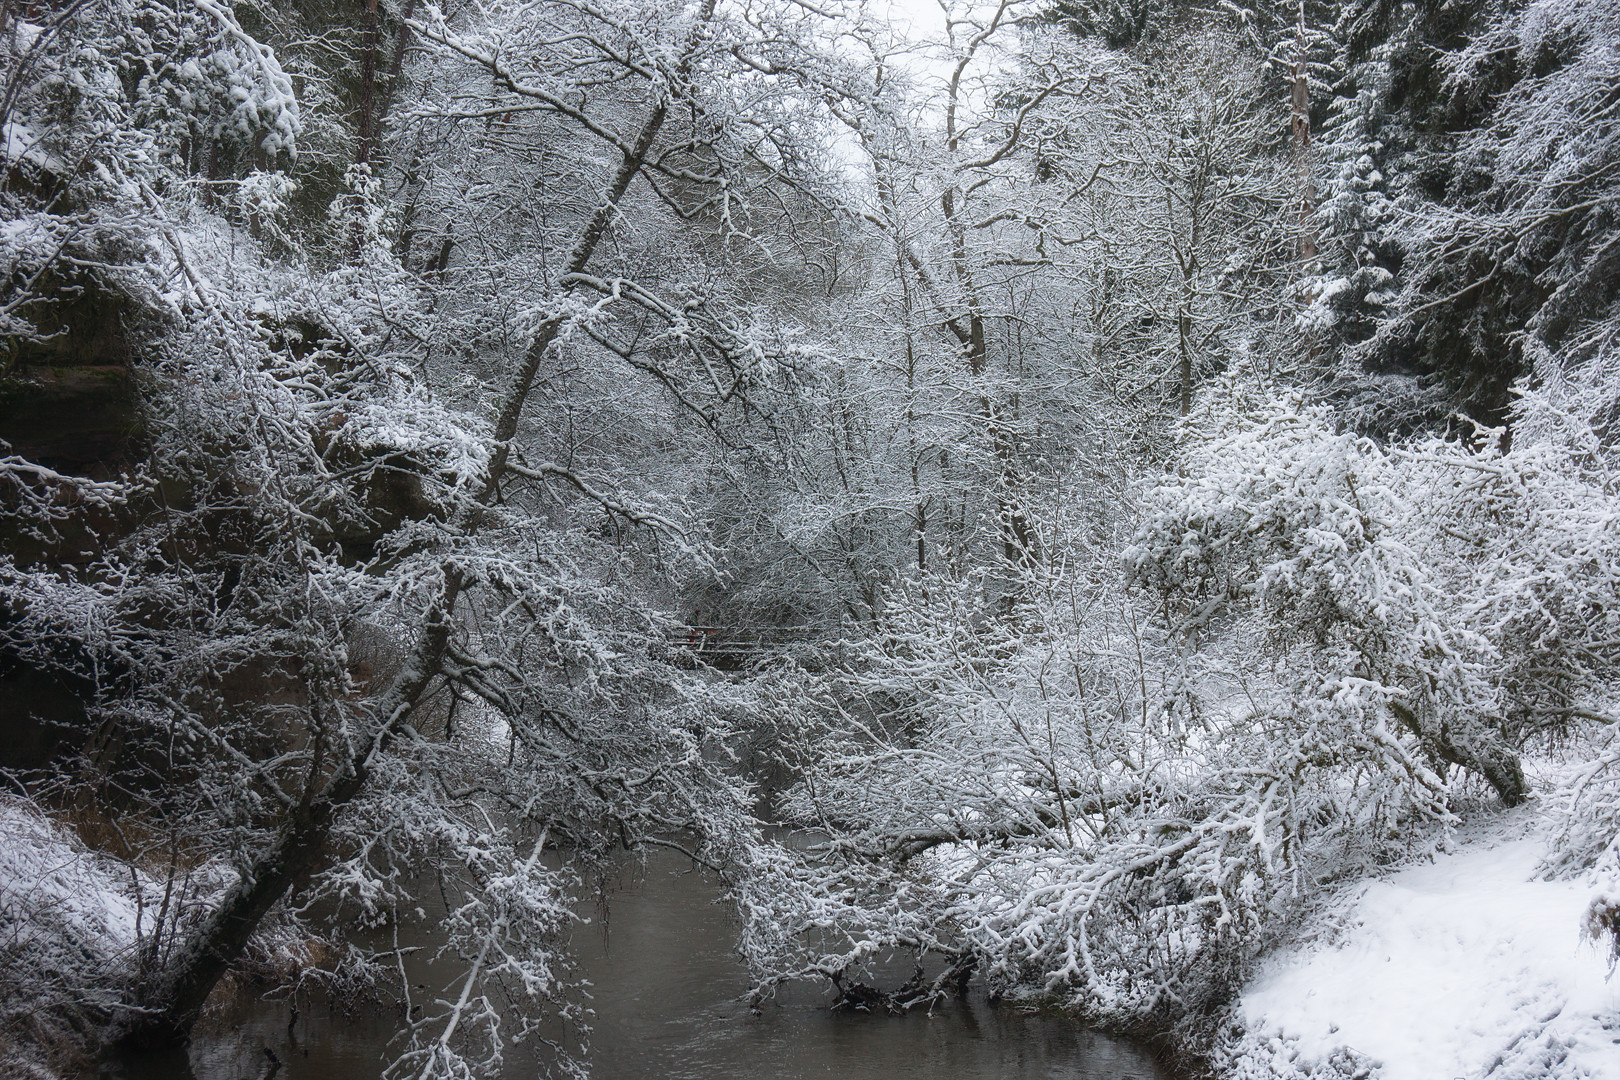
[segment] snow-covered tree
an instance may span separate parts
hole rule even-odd
[[[713,863],[750,867],[757,842],[744,780],[725,768],[732,719],[751,710],[749,695],[675,663],[652,578],[704,556],[694,523],[652,476],[628,468],[660,436],[672,460],[753,421],[808,357],[778,320],[736,304],[740,286],[708,287],[703,233],[742,247],[819,182],[783,91],[838,73],[795,44],[819,18],[793,8],[622,10],[559,5],[494,8],[454,21],[430,6],[414,22],[425,94],[401,125],[392,172],[355,164],[326,224],[304,227],[282,214],[299,173],[254,173],[221,205],[212,166],[196,181],[197,139],[256,148],[267,166],[292,162],[297,109],[275,55],[222,8],[122,9],[58,26],[50,78],[18,79],[17,152],[68,196],[33,189],[15,198],[19,228],[114,237],[125,249],[45,254],[95,274],[99,294],[137,304],[147,325],[136,341],[147,454],[125,481],[85,482],[25,459],[6,458],[8,495],[45,541],[64,504],[111,511],[88,565],[6,557],[2,571],[6,659],[75,689],[83,762],[27,778],[36,799],[100,798],[130,816],[123,856],[168,874],[162,904],[140,923],[128,962],[102,973],[123,995],[91,1020],[130,1046],[183,1041],[212,990],[267,926],[331,897],[340,913],[368,921],[410,917],[406,866],[429,856],[452,898],[451,942],[469,965],[455,992],[418,1022],[398,1070],[455,1077],[496,1068],[510,1036],[534,1030],[549,1003],[571,1015],[558,943],[575,874],[540,859],[549,844],[588,862],[612,846],[688,831]],[[416,194],[423,173],[470,185],[483,169],[500,179],[481,207],[419,200],[418,226],[479,225],[425,277],[393,253],[400,223],[394,185]],[[160,32],[166,67],[116,66],[93,41]],[[52,299],[35,271],[17,295],[17,315]],[[494,161],[457,160],[465,133],[480,130]],[[406,156],[414,124],[453,138]],[[496,1008],[498,982],[523,1011]],[[539,219],[521,199],[548,190]]]

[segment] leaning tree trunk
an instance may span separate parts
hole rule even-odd
[[[441,668],[453,625],[455,606],[462,584],[460,572],[452,565],[445,566],[445,587],[423,617],[423,632],[411,657],[378,705],[379,724],[372,737],[357,748],[311,798],[290,811],[269,844],[155,978],[136,989],[134,1012],[118,1026],[117,1043],[135,1050],[184,1044],[213,988],[239,957],[265,916],[297,879],[318,864],[337,813],[365,789],[375,755],[382,751],[404,719],[410,715]]]
[[[406,665],[376,707],[377,727],[371,738],[326,781],[315,796],[291,811],[274,836],[202,925],[195,929],[160,973],[136,989],[128,1017],[115,1027],[114,1042],[132,1049],[151,1049],[184,1044],[213,988],[240,956],[264,917],[297,880],[318,867],[335,820],[342,808],[364,791],[375,754],[383,750],[409,718],[443,665],[463,580],[454,563],[445,564],[445,588],[424,615],[421,636]],[[509,450],[538,367],[562,328],[562,320],[553,318],[540,326],[500,405],[493,433],[496,447],[477,503],[487,505],[497,501]],[[581,231],[568,263],[570,275],[584,271],[665,121],[669,103],[661,98],[646,118],[631,149],[625,151],[601,203]],[[462,534],[476,533],[478,514],[462,515]]]
[[[1423,747],[1441,761],[1475,772],[1489,782],[1507,807],[1520,805],[1529,797],[1530,791],[1517,753],[1503,738],[1478,719],[1462,719],[1436,727],[1423,723],[1415,711],[1400,702],[1390,702],[1390,708],[1402,725],[1417,738]]]

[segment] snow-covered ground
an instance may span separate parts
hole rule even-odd
[[[86,964],[98,965],[114,961],[136,941],[139,909],[129,868],[110,857],[89,851],[72,833],[18,799],[0,796],[0,942],[31,954],[44,971],[61,974],[66,966]]]
[[[1249,1034],[1226,1065],[1232,1077],[1373,1076],[1388,1080],[1561,1080],[1620,1078],[1620,975],[1610,978],[1607,947],[1583,934],[1584,913],[1602,881],[1538,881],[1538,867],[1546,852],[1546,833],[1527,811],[1504,816],[1492,829],[1431,862],[1367,884],[1337,915],[1338,933],[1275,956],[1243,994],[1239,1014]]]
[[[143,904],[152,909],[155,891],[150,879],[111,857],[91,851],[70,831],[22,800],[0,794],[0,1077],[50,1077],[58,1074],[46,1065],[56,1052],[77,1044],[81,1034],[64,1021],[69,1013],[106,1007],[115,1000],[115,976],[137,942]]]

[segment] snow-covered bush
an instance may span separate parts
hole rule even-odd
[[[1565,396],[1525,393],[1514,447],[1489,430],[1468,443],[1429,438],[1390,446],[1336,430],[1331,413],[1292,394],[1261,394],[1233,375],[1185,422],[1177,473],[1143,488],[1136,532],[1124,540],[1124,580],[1102,562],[1110,548],[1072,535],[1047,538],[1073,561],[1029,569],[1017,611],[991,615],[978,581],[920,577],[890,592],[882,632],[851,671],[811,678],[802,783],[785,803],[792,819],[827,834],[801,861],[828,908],[807,908],[803,929],[838,927],[843,945],[818,955],[782,956],[773,972],[854,977],[881,950],[907,947],[952,958],[947,971],[977,970],[999,993],[1051,995],[1091,1013],[1128,1022],[1197,1014],[1232,992],[1258,950],[1323,888],[1443,841],[1459,801],[1490,790],[1511,806],[1535,795],[1572,806],[1566,863],[1587,866],[1615,836],[1609,686],[1615,602],[1606,454]],[[1563,753],[1576,779],[1568,790],[1533,793],[1518,756]],[[927,1000],[927,984],[889,1001]]]
[[[30,1016],[48,1023],[50,1010],[64,1006],[82,1010],[81,1018],[109,1008],[116,1000],[112,988],[104,984],[80,1000],[85,988],[96,986],[98,971],[128,963],[142,933],[143,907],[161,900],[161,893],[154,894],[150,877],[109,856],[93,852],[60,825],[46,817],[27,801],[8,795],[0,799],[0,962],[9,975],[0,984],[0,1037],[9,1042],[24,1036]]]
[[[1314,716],[1330,725],[1318,736],[1296,735],[1307,742],[1375,747],[1432,799],[1445,764],[1463,765],[1483,775],[1509,804],[1524,798],[1523,773],[1491,723],[1500,712],[1500,692],[1488,676],[1495,655],[1491,643],[1450,607],[1454,595],[1435,566],[1447,539],[1423,522],[1438,510],[1410,480],[1411,467],[1365,438],[1334,432],[1329,412],[1294,399],[1260,402],[1257,416],[1222,414],[1218,404],[1189,439],[1181,478],[1163,485],[1151,496],[1145,524],[1125,559],[1133,580],[1163,597],[1174,629],[1193,640],[1221,615],[1252,615],[1266,658],[1290,690],[1285,710]]]
[[[805,778],[786,806],[793,819],[828,834],[805,858],[805,870],[840,911],[841,949],[779,962],[776,970],[857,976],[871,955],[901,946],[950,957],[945,974],[975,969],[998,994],[1043,995],[1123,1024],[1199,1011],[1237,986],[1249,956],[1319,882],[1386,858],[1411,842],[1413,821],[1444,819],[1446,784],[1385,710],[1392,689],[1349,673],[1300,680],[1307,693],[1255,660],[1264,628],[1227,624],[1220,632],[1243,643],[1225,654],[1195,650],[1188,627],[1165,625],[1161,597],[1127,593],[1103,546],[1086,559],[1030,570],[1017,612],[988,617],[978,583],[922,578],[891,594],[884,632],[863,664],[820,685],[822,717],[800,766]],[[1151,533],[1144,529],[1131,565],[1146,567]],[[1083,548],[1071,534],[1053,546],[1073,557]],[[927,983],[890,1000],[928,1000]],[[1206,610],[1200,632],[1213,634],[1214,615]],[[805,929],[829,918],[816,908]]]

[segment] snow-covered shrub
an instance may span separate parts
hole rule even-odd
[[[1569,787],[1559,794],[1594,831],[1572,831],[1567,852],[1572,865],[1589,865],[1613,837],[1610,777],[1617,601],[1620,597],[1612,450],[1607,429],[1613,409],[1612,351],[1604,348],[1588,364],[1520,390],[1511,444],[1503,430],[1479,430],[1468,442],[1432,438],[1385,446],[1335,431],[1328,413],[1274,398],[1254,418],[1229,417],[1225,435],[1209,422],[1191,441],[1183,477],[1159,489],[1172,514],[1157,546],[1137,553],[1138,577],[1179,604],[1189,634],[1220,612],[1249,608],[1260,621],[1271,659],[1285,661],[1298,693],[1309,696],[1331,670],[1379,684],[1389,728],[1439,775],[1455,764],[1482,776],[1510,803],[1529,793],[1515,759],[1521,749],[1565,755],[1574,765]]]
[[[142,903],[151,900],[149,877],[111,857],[91,851],[62,826],[50,820],[26,799],[0,796],[0,937],[8,953],[26,953],[41,986],[56,978],[66,988],[83,979],[88,969],[125,962],[137,940]],[[18,1005],[9,995],[24,995],[29,989],[26,979],[6,979],[7,1008]]]
[[[1049,535],[1045,548],[1069,558],[1027,571],[1017,610],[992,614],[976,579],[917,578],[889,592],[884,625],[861,663],[808,681],[803,782],[784,804],[792,819],[827,834],[801,861],[822,902],[806,907],[802,930],[837,928],[839,947],[781,957],[773,971],[856,977],[873,955],[897,946],[946,955],[948,973],[973,968],[1000,993],[1046,994],[1117,1021],[1195,1015],[1230,994],[1258,950],[1323,887],[1441,842],[1459,800],[1489,789],[1510,805],[1532,797],[1518,754],[1561,750],[1575,761],[1582,825],[1571,830],[1570,860],[1587,865],[1614,835],[1605,693],[1613,650],[1612,508],[1589,424],[1568,424],[1580,438],[1550,435],[1559,414],[1543,395],[1525,394],[1516,444],[1489,430],[1466,443],[1432,438],[1385,446],[1336,428],[1332,414],[1294,394],[1259,394],[1233,375],[1185,423],[1177,473],[1143,489],[1137,528],[1124,545],[1125,581],[1103,562],[1112,543]],[[926,983],[890,1001],[927,1000]]]
[[[1446,784],[1386,709],[1395,690],[1364,676],[1320,670],[1297,685],[1256,661],[1265,628],[1223,622],[1221,632],[1242,642],[1227,653],[1195,650],[1186,627],[1164,625],[1164,601],[1141,590],[1127,596],[1103,546],[1085,558],[1073,535],[1050,546],[1075,560],[1029,570],[1017,612],[991,617],[976,582],[921,578],[891,593],[883,634],[855,670],[819,683],[823,726],[812,728],[802,784],[785,804],[792,819],[829,834],[804,863],[837,917],[815,908],[803,928],[837,926],[842,948],[779,963],[780,969],[854,977],[872,955],[898,946],[947,956],[946,974],[974,969],[998,994],[1045,996],[1124,1024],[1200,1011],[1238,986],[1247,959],[1317,882],[1390,856],[1410,843],[1412,821],[1444,818]],[[929,999],[927,983],[897,995],[900,1003]],[[1133,566],[1147,565],[1147,530],[1133,550]],[[1299,575],[1332,574],[1302,558]],[[1200,632],[1214,633],[1216,613],[1206,610]],[[1344,476],[1343,457],[1322,475]],[[1337,549],[1323,529],[1322,553]]]
[[[1421,546],[1429,533],[1420,520],[1434,511],[1404,479],[1405,464],[1365,438],[1335,432],[1329,412],[1293,398],[1260,402],[1257,416],[1214,413],[1195,422],[1179,478],[1157,488],[1136,543],[1125,555],[1132,580],[1164,598],[1173,628],[1192,641],[1221,615],[1251,616],[1269,662],[1289,691],[1281,709],[1328,726],[1315,736],[1299,731],[1296,741],[1366,747],[1413,783],[1420,802],[1432,803],[1441,790],[1445,763],[1477,770],[1511,804],[1525,797],[1522,771],[1490,721],[1500,712],[1499,690],[1488,677],[1495,649],[1452,608],[1453,595],[1430,561],[1443,552]]]
[[[162,902],[162,891],[149,875],[87,848],[73,833],[45,816],[29,800],[0,795],[0,972],[0,1070],[39,1068],[41,1077],[50,1075],[43,1065],[68,1046],[82,1045],[86,1032],[106,1017],[117,1002],[116,976],[132,967],[145,920]]]
[[[1496,643],[1504,662],[1497,676],[1505,691],[1509,718],[1518,737],[1566,761],[1558,799],[1567,829],[1552,868],[1565,873],[1595,867],[1620,872],[1620,743],[1616,736],[1617,696],[1614,688],[1620,673],[1620,490],[1616,485],[1616,453],[1612,425],[1620,389],[1613,343],[1604,343],[1588,363],[1568,371],[1549,370],[1536,388],[1523,390],[1516,408],[1512,448],[1478,456],[1470,500],[1475,522],[1474,617]]]

